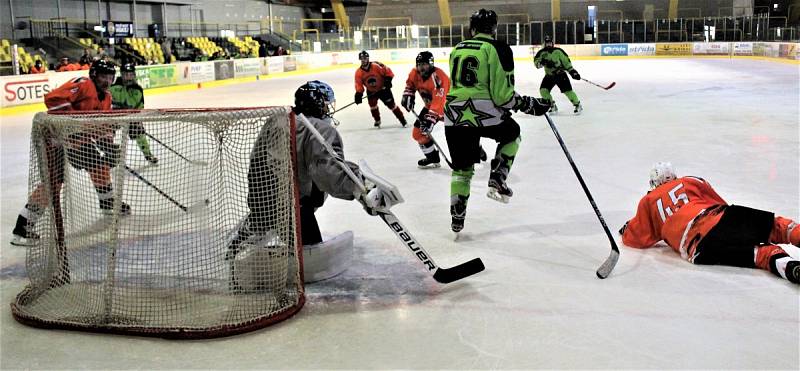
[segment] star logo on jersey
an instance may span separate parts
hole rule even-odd
[[[474,127],[483,127],[482,121],[485,119],[489,119],[493,117],[491,114],[488,114],[477,109],[471,99],[468,99],[462,106],[453,105],[449,105],[453,113],[458,114],[454,119],[451,117],[456,126],[467,124]]]

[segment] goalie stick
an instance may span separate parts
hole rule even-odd
[[[483,271],[485,267],[481,259],[477,258],[473,259],[450,268],[443,268],[438,266],[422,246],[400,222],[394,214],[390,211],[378,211],[377,213],[381,218],[407,247],[433,275],[434,280],[444,284],[456,281]],[[336,152],[332,149],[330,145],[307,119],[304,115],[300,114],[297,117],[315,138],[320,142],[329,154],[336,160],[338,164],[353,181],[366,193],[366,187],[360,177],[354,174],[352,170]]]
[[[571,156],[553,121],[546,112],[544,115],[548,123],[560,145],[578,180],[594,210],[610,242],[612,251],[604,263],[600,266],[596,272],[597,277],[604,279],[608,277],[615,266],[619,258],[619,250],[616,243],[589,190],[584,181]]]
[[[581,80],[603,89],[606,90],[608,90],[614,87],[616,84],[617,83],[613,82],[607,86],[603,86],[597,83],[591,81],[584,78],[581,79]]]

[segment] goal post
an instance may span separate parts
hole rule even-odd
[[[208,338],[226,336],[259,329],[292,316],[302,308],[304,299],[294,116],[289,107],[182,109],[100,112],[38,113],[32,127],[29,178],[29,202],[37,205],[38,214],[28,226],[38,237],[27,250],[26,268],[29,283],[10,305],[15,319],[30,326],[174,338]],[[150,147],[159,159],[157,166],[149,163],[140,151],[142,128],[151,139]]]

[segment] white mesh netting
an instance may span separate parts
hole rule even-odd
[[[142,111],[69,114],[36,114],[32,130],[28,209],[33,210],[28,228],[39,237],[28,250],[26,266],[30,283],[11,305],[15,319],[32,326],[185,338],[223,336],[260,328],[295,314],[304,303],[298,222],[294,156],[294,121],[289,108],[272,108],[193,110],[146,110]],[[147,162],[137,142],[146,137],[158,164]]]

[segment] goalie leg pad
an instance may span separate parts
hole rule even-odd
[[[331,239],[312,245],[307,245],[303,246],[303,250],[304,282],[309,283],[320,281],[334,277],[345,271],[351,264],[353,258],[354,252],[353,242],[354,236],[352,231],[347,231]]]

